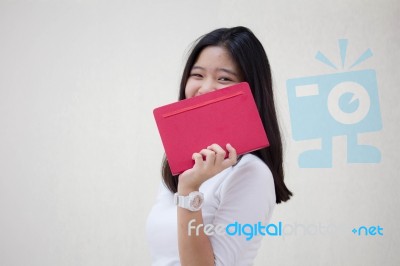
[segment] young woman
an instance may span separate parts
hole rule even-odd
[[[269,147],[244,155],[238,159],[234,148],[230,144],[226,144],[227,158],[223,148],[213,143],[193,155],[194,167],[177,176],[172,175],[166,159],[163,160],[162,171],[163,180],[157,200],[149,215],[147,223],[147,233],[154,265],[164,266],[169,265],[252,265],[263,236],[254,234],[249,240],[249,235],[233,235],[235,228],[227,232],[225,226],[221,231],[221,226],[233,225],[256,224],[266,225],[270,220],[275,204],[288,200],[292,194],[285,185],[282,163],[282,143],[275,109],[270,68],[266,54],[260,42],[250,30],[244,27],[217,29],[203,36],[197,41],[192,49],[183,72],[180,87],[179,100],[193,97],[245,81],[249,83],[261,118],[270,143]],[[247,228],[247,234],[251,228]]]

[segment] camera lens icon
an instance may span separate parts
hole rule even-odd
[[[336,85],[331,91],[328,96],[327,104],[328,110],[330,114],[334,119],[340,123],[349,125],[352,124],[356,124],[362,121],[367,115],[370,109],[370,105],[371,103],[369,95],[365,88],[358,83],[354,82],[346,81],[348,82],[342,82]]]

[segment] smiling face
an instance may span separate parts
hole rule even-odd
[[[197,60],[193,66],[186,84],[185,93],[186,98],[189,98],[236,84],[244,80],[243,79],[240,70],[229,54],[224,48],[217,46],[210,46],[205,48],[200,54]]]

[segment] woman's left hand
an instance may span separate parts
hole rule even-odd
[[[229,144],[226,145],[226,150],[227,148],[229,154],[227,158],[225,158],[226,154],[225,150],[221,148],[218,144],[212,144],[198,153],[194,153],[192,157],[195,162],[193,168],[189,169],[184,172],[179,176],[178,191],[179,195],[186,195],[193,191],[198,191],[201,184],[215,175],[219,173],[229,167],[237,163],[237,157],[236,150]]]

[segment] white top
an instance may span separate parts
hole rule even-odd
[[[246,154],[241,159],[238,164],[223,171],[202,184],[200,190],[204,195],[204,203],[202,208],[203,224],[223,225],[223,232],[226,226],[233,223],[254,225],[260,222],[265,226],[270,220],[276,200],[273,177],[267,165],[257,157],[251,154]],[[147,221],[146,230],[153,266],[172,266],[181,265],[179,259],[177,233],[177,207],[173,201],[173,195],[162,182],[156,202],[152,208]],[[263,236],[257,235],[247,241],[248,236],[229,235],[224,232],[208,236],[212,245],[215,258],[215,266],[225,265],[234,266],[252,265],[262,241]],[[230,232],[234,233],[234,228],[230,228]],[[191,234],[195,234],[194,228]],[[246,231],[251,230],[247,227]]]

